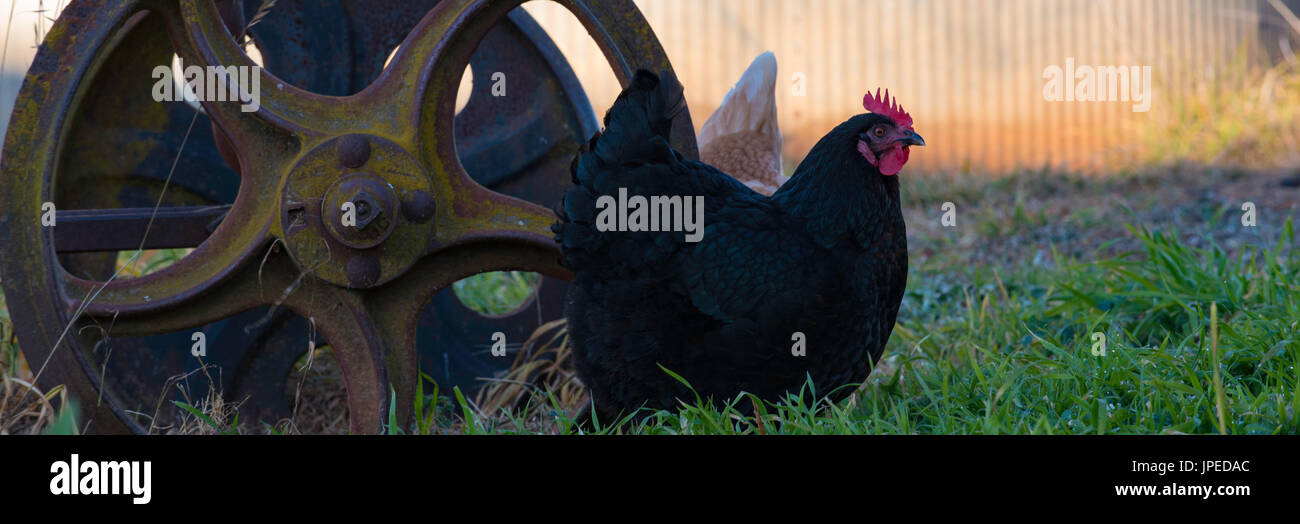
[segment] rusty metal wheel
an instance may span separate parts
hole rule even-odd
[[[409,418],[419,362],[453,383],[497,370],[473,350],[493,330],[524,337],[543,315],[557,318],[563,282],[545,279],[531,305],[503,318],[484,318],[465,309],[447,289],[457,279],[488,270],[520,269],[564,279],[548,229],[553,217],[548,208],[564,189],[569,158],[595,128],[592,112],[562,57],[514,0],[422,0],[391,6],[378,0],[286,1],[249,31],[264,55],[259,110],[242,113],[239,101],[204,101],[198,116],[182,102],[154,102],[151,70],[178,55],[188,65],[254,66],[231,34],[240,32],[257,7],[230,0],[77,0],[67,7],[39,51],[14,107],[0,167],[0,245],[4,245],[3,286],[22,350],[45,388],[64,383],[80,404],[89,432],[147,432],[171,378],[199,368],[189,351],[193,331],[206,333],[210,363],[225,394],[270,417],[284,411],[284,376],[312,339],[331,346],[344,374],[352,432],[377,432],[394,396],[399,419]],[[622,82],[637,68],[670,69],[660,45],[630,0],[558,0],[587,27]],[[113,278],[117,251],[194,246],[186,257],[145,277]],[[474,94],[458,116],[454,108],[457,88],[467,64],[475,71]],[[513,96],[486,97],[488,80],[496,70],[507,72]],[[677,121],[680,149],[695,152],[689,117]],[[336,215],[344,202],[355,205],[357,227],[342,227]],[[40,219],[46,201],[58,206],[57,226],[45,228]],[[389,66],[383,59],[400,42]]]

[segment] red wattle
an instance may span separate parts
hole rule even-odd
[[[909,149],[906,147],[896,147],[890,149],[882,154],[880,159],[879,170],[883,175],[894,175],[898,174],[903,166],[907,162],[909,155]]]

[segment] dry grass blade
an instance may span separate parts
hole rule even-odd
[[[343,375],[331,347],[327,345],[315,345],[313,341],[309,345],[310,353],[294,366],[286,380],[286,398],[292,398],[290,418],[278,421],[276,426],[291,433],[316,434],[347,434],[349,430],[347,400]]]
[[[275,6],[277,0],[264,0],[254,15],[244,27],[243,34],[239,40],[242,42],[250,29],[255,25],[262,21],[269,13],[271,9]]]
[[[1213,385],[1215,393],[1215,398],[1218,427],[1220,434],[1227,434],[1226,425],[1226,402],[1221,373],[1218,346],[1218,319],[1216,302],[1211,302],[1210,313],[1210,330],[1213,371]]]
[[[480,390],[474,401],[486,415],[493,416],[517,407],[536,405],[535,396],[543,396],[548,392],[554,395],[560,407],[571,413],[585,400],[585,389],[579,380],[573,367],[565,319],[560,319],[545,324],[536,329],[522,347],[510,369],[502,378],[486,379],[489,383]]]
[[[0,71],[4,70],[5,59],[7,55],[8,37],[12,28],[12,23],[14,11],[17,3],[16,0],[11,5],[7,21],[4,41],[0,50]]]
[[[1296,33],[1300,35],[1300,19],[1288,8],[1279,0],[1268,0],[1269,4],[1279,13]]]
[[[62,386],[57,387],[49,393],[43,393],[36,385],[23,380],[5,375],[2,379],[3,383],[3,397],[0,397],[0,435],[19,434],[25,433],[34,435],[42,432],[54,419],[56,411],[51,402],[52,398],[63,392]],[[20,389],[23,396],[17,396]]]
[[[208,418],[204,419],[186,409],[178,409],[179,417],[176,425],[158,428],[169,434],[194,435],[206,435],[240,431],[237,414],[244,401],[229,402],[218,388],[220,380],[213,377],[209,371],[211,364],[203,364],[200,368],[173,378],[176,386],[186,404]],[[195,401],[191,396],[185,378],[201,371],[208,381],[208,387],[203,397]],[[163,397],[159,402],[160,407],[167,396],[165,387]],[[153,418],[157,421],[157,412]]]

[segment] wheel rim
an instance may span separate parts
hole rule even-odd
[[[116,167],[158,166],[168,147],[128,159],[130,147],[78,152],[90,142],[73,123],[95,122],[86,88],[101,80],[105,66],[124,76],[130,64],[114,63],[110,50],[122,45],[158,60],[174,48],[187,64],[253,65],[230,37],[212,1],[141,1],[80,1],[68,6],[37,58],[19,96],[6,141],[0,188],[5,210],[0,236],[7,246],[4,286],[22,349],[34,369],[41,369],[41,385],[65,384],[81,402],[92,431],[149,431],[134,411],[158,383],[159,372],[140,369],[146,359],[172,370],[192,366],[187,332],[197,327],[209,335],[210,363],[222,369],[222,388],[269,403],[312,332],[335,349],[348,390],[351,431],[376,432],[394,394],[401,421],[409,416],[418,360],[437,362],[441,337],[481,336],[492,322],[464,323],[461,330],[417,330],[421,322],[446,327],[460,302],[444,300],[453,281],[486,270],[521,269],[565,279],[547,229],[553,218],[545,208],[485,188],[546,200],[558,197],[567,178],[519,176],[530,165],[560,166],[594,126],[584,100],[544,100],[510,113],[541,116],[497,127],[497,135],[479,133],[473,116],[502,110],[476,94],[458,120],[453,108],[461,70],[511,62],[500,50],[522,36],[537,43],[540,30],[517,6],[521,2],[443,1],[431,10],[416,1],[400,9],[426,9],[387,69],[375,70],[373,51],[389,43],[379,30],[361,38],[365,57],[346,72],[310,75],[290,68],[283,79],[263,71],[262,110],[240,114],[236,102],[203,102],[214,126],[195,124],[184,161],[218,170],[223,152],[238,165],[224,174],[239,177],[238,189],[203,182],[215,177],[183,178],[164,205],[230,203],[186,218],[192,226],[213,215],[217,224],[191,255],[151,275],[103,284],[105,257],[95,254],[64,254],[63,266],[56,260],[55,233],[35,220],[44,201],[91,209],[128,201],[116,193],[76,191],[78,181],[95,179],[75,161],[97,155],[113,159]],[[355,256],[321,265],[321,255],[294,251],[332,234],[321,225],[299,242],[285,216],[292,203],[293,175],[313,150],[336,153],[345,137],[365,135],[375,158],[361,162],[366,174],[389,184],[404,175],[411,183],[397,185],[386,210],[400,222],[373,247],[344,246]],[[593,31],[623,82],[632,66],[667,69],[668,63],[652,34],[628,30],[646,25],[630,2],[561,2]],[[268,18],[261,32],[252,28],[271,70],[292,54],[273,51],[291,38]],[[530,150],[509,139],[522,131],[536,135],[567,133],[573,147]],[[560,300],[563,288],[548,280],[521,316]],[[379,258],[378,278],[348,278],[351,259]],[[422,191],[433,201],[429,217],[405,211]],[[124,113],[143,119],[177,111],[176,103]],[[131,41],[131,35],[161,30],[170,36],[160,45]],[[173,137],[177,115],[164,115],[166,124],[152,128],[159,136]],[[293,87],[293,82],[336,95],[378,77],[355,94],[331,96]],[[693,133],[677,133],[682,150],[694,153]],[[558,121],[543,110],[558,105],[570,108]],[[135,356],[97,363],[96,352]],[[337,178],[359,174],[358,168],[335,166]],[[328,198],[313,186],[301,189],[312,197]],[[335,47],[324,46],[313,53],[336,53]],[[491,29],[508,18],[507,31]],[[537,64],[535,55],[513,60]],[[341,4],[351,10],[368,2]],[[521,105],[528,97],[507,98]],[[402,245],[387,244],[398,234]],[[689,118],[677,122],[689,131]]]

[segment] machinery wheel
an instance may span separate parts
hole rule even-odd
[[[247,31],[263,53],[259,109],[243,113],[239,101],[204,101],[201,115],[182,102],[155,102],[151,70],[178,55],[186,65],[254,66],[231,34],[241,34],[259,6],[233,0],[77,0],[67,7],[43,43],[16,101],[0,164],[0,241],[3,246],[3,285],[20,346],[43,388],[64,384],[81,404],[85,431],[148,433],[179,376],[219,382],[221,392],[265,421],[285,415],[284,379],[311,342],[330,345],[341,367],[348,395],[349,427],[355,434],[379,431],[393,397],[399,421],[409,417],[418,370],[464,388],[514,359],[486,357],[492,331],[522,340],[537,324],[561,315],[564,273],[549,233],[552,207],[567,184],[567,162],[597,127],[590,106],[559,51],[514,0],[327,1],[284,0]],[[630,0],[561,0],[594,37],[622,82],[638,68],[671,69],[663,50]],[[450,292],[450,284],[471,274],[508,268],[547,274],[533,300],[511,314],[489,318],[466,309]],[[114,275],[118,252],[193,246],[194,250],[173,264],[137,279]],[[464,111],[455,113],[456,90],[467,65],[474,71],[474,90]],[[694,137],[688,116],[677,121],[673,136],[679,148],[694,155]],[[338,224],[338,209],[352,202],[362,222],[353,228]],[[505,72],[512,96],[490,97],[491,77]],[[195,333],[203,333],[208,355],[197,359],[191,352]],[[47,201],[58,208],[54,227],[41,224]]]

